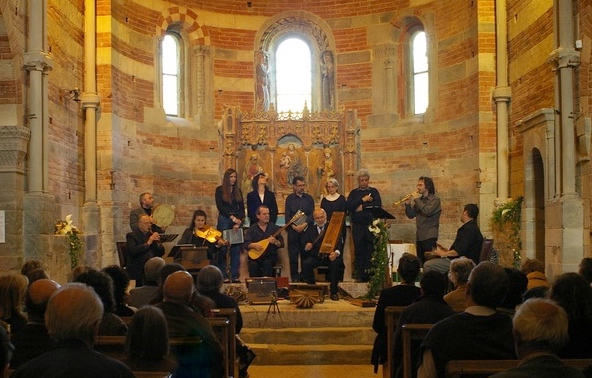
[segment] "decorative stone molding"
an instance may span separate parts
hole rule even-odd
[[[22,126],[18,126],[0,126],[0,172],[24,173],[24,163],[27,152],[27,146],[30,136],[30,129]]]

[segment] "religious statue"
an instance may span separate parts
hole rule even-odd
[[[323,154],[324,159],[321,163],[317,170],[319,186],[320,191],[323,191],[326,195],[324,184],[329,178],[335,178],[337,174],[338,167],[336,162],[333,158],[333,151],[328,147],[324,149]]]
[[[243,176],[243,180],[241,188],[243,193],[249,193],[252,189],[252,180],[254,176],[260,173],[265,172],[259,161],[259,156],[257,153],[253,153],[245,165],[244,173]]]
[[[290,161],[290,166],[288,170],[288,182],[291,186],[293,178],[297,176],[301,176],[306,178],[306,174],[307,172],[306,167],[302,161],[300,154],[293,143],[290,143],[288,146],[287,156],[289,157]]]
[[[268,111],[270,103],[269,72],[268,58],[266,52],[261,51],[256,52],[256,64],[255,71],[256,75],[255,82],[256,88],[255,97],[256,103],[255,109],[258,111]]]
[[[335,110],[335,90],[334,67],[334,62],[333,55],[331,51],[325,51],[322,56],[321,68],[322,80],[322,109],[329,111]]]

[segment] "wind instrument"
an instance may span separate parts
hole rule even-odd
[[[395,202],[393,206],[397,206],[402,203],[406,201],[412,197],[418,192],[414,192],[405,196],[399,200]]]

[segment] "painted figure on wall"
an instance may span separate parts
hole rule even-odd
[[[295,145],[291,142],[288,146],[287,156],[290,160],[290,166],[288,170],[288,182],[291,183],[293,179],[297,176],[306,177],[307,170],[301,158],[301,156]]]
[[[279,169],[277,175],[277,179],[278,187],[282,188],[289,187],[288,173],[290,169],[291,165],[291,160],[287,153],[288,152],[283,152],[281,157],[279,161]]]
[[[259,155],[256,153],[252,153],[245,165],[244,173],[243,174],[242,183],[241,187],[242,191],[248,193],[251,189],[252,180],[254,176],[260,173],[264,173],[264,170],[260,163]]]
[[[256,110],[261,111],[268,111],[270,103],[269,72],[269,67],[267,54],[261,50],[256,53],[256,65],[255,69],[256,75],[255,81],[256,89],[255,95],[256,102],[255,106]]]
[[[333,53],[330,51],[325,51],[322,56],[321,68],[322,80],[322,109],[328,111],[335,110],[335,87],[334,64]]]
[[[333,153],[331,149],[327,147],[323,151],[323,156],[324,158],[317,169],[318,180],[319,186],[319,192],[323,192],[326,196],[326,189],[324,189],[324,184],[328,179],[332,178],[336,178],[338,168],[336,160],[333,157]]]

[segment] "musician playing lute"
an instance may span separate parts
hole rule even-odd
[[[249,257],[249,273],[250,277],[256,277],[273,276],[273,267],[276,265],[278,257],[278,248],[284,247],[284,239],[280,232],[275,237],[273,236],[280,228],[273,223],[270,223],[270,209],[266,206],[262,205],[257,208],[256,212],[257,222],[249,227],[246,232],[245,237],[244,246],[246,250],[253,250],[262,254],[256,259]],[[258,243],[267,238],[268,246],[263,246],[267,243]]]

